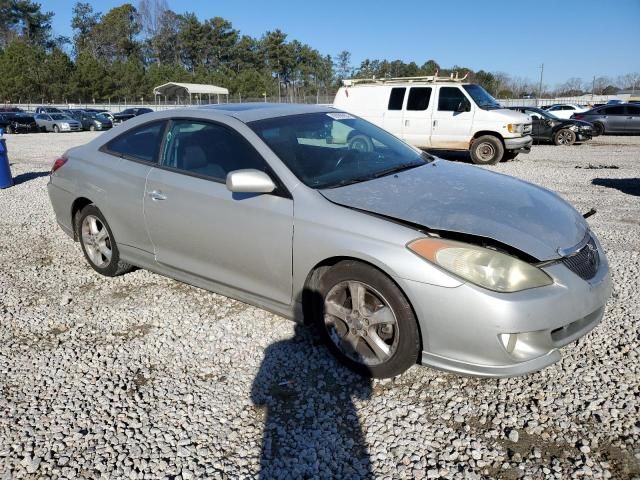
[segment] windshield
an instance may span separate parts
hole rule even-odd
[[[484,88],[479,85],[472,84],[470,85],[463,85],[463,87],[467,93],[471,96],[476,104],[481,108],[486,110],[493,109],[501,108],[501,106],[494,97],[491,96]]]
[[[429,154],[416,150],[390,134],[370,123],[343,112],[329,112],[280,117],[252,122],[248,124],[257,134],[304,184],[314,189],[332,188],[365,181],[423,165],[434,159]]]
[[[52,114],[50,115],[53,120],[72,120],[74,119],[69,116],[64,114]]]

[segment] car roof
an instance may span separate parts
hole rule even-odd
[[[260,120],[277,117],[311,113],[323,113],[337,110],[334,107],[321,105],[309,104],[266,103],[258,103],[218,104],[200,106],[197,110],[209,110],[233,117],[245,123]]]

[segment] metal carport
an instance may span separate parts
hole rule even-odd
[[[157,101],[159,96],[164,96],[166,104],[167,98],[176,98],[179,104],[181,98],[189,98],[189,104],[193,103],[194,96],[201,104],[203,95],[207,97],[210,104],[211,102],[211,96],[215,95],[217,103],[220,103],[220,95],[226,95],[228,100],[229,91],[225,88],[213,85],[186,83],[170,82],[154,88],[154,95]]]

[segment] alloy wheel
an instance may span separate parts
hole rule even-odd
[[[82,242],[88,257],[94,265],[100,268],[106,267],[111,261],[112,255],[111,240],[106,226],[101,222],[99,218],[93,215],[89,215],[84,218],[81,227]]]

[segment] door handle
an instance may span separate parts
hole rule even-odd
[[[437,120],[433,120],[433,127],[436,127],[437,125]]]
[[[409,126],[410,122],[409,120],[405,120],[404,126],[407,127]]]
[[[167,196],[163,194],[162,193],[162,192],[158,190],[154,190],[150,192],[149,191],[149,196],[150,196],[152,200],[160,201],[161,200],[166,200],[167,198]]]

